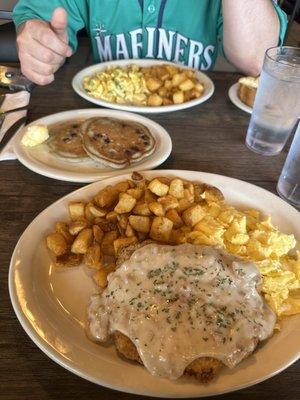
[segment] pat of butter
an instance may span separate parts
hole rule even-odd
[[[32,125],[27,128],[27,129],[21,141],[22,144],[27,147],[33,147],[38,145],[46,141],[49,137],[48,128],[44,125]]]

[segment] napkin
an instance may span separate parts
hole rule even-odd
[[[26,117],[27,113],[27,109],[18,110],[19,108],[23,108],[28,106],[30,98],[30,93],[26,91],[21,91],[19,92],[6,94],[0,108],[0,113],[4,113],[9,112],[5,116],[3,123],[0,129],[0,142],[4,138],[7,131],[21,118]],[[22,124],[18,129],[11,139],[2,150],[0,153],[0,161],[7,160],[13,160],[17,158],[13,150],[13,143],[16,137],[18,132],[23,128],[24,124]],[[15,110],[17,111],[10,111]]]

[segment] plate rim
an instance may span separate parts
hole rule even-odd
[[[122,118],[122,115],[129,117],[129,120],[138,120],[138,122],[143,123],[147,126],[151,124],[155,127],[158,132],[158,136],[163,139],[166,149],[163,155],[155,162],[146,167],[148,169],[156,168],[167,160],[171,153],[173,145],[171,137],[167,129],[157,122],[145,116],[134,113],[121,110],[96,108],[79,108],[81,109],[68,110],[62,111],[44,116],[33,121],[23,127],[17,134],[13,142],[13,149],[17,158],[25,167],[38,174],[52,179],[56,179],[62,181],[80,183],[92,183],[100,180],[109,178],[122,173],[128,173],[134,169],[143,169],[144,163],[151,158],[153,154],[136,164],[120,169],[113,169],[106,171],[96,173],[93,176],[89,177],[89,173],[79,173],[76,178],[76,171],[69,171],[61,170],[57,167],[52,167],[40,163],[40,161],[35,162],[31,162],[24,151],[21,146],[21,138],[25,130],[28,126],[43,122],[47,118],[52,117],[58,117],[71,114],[82,113],[92,114],[94,113],[105,114],[109,117]],[[76,114],[72,117],[69,117],[70,119],[76,117]],[[127,172],[126,169],[131,169]],[[38,164],[41,164],[40,168]]]
[[[125,111],[139,113],[147,113],[151,114],[173,112],[182,110],[199,105],[207,101],[213,96],[215,89],[214,83],[210,77],[202,71],[194,69],[182,64],[178,64],[170,61],[147,58],[141,59],[127,59],[107,61],[88,66],[82,69],[75,74],[72,79],[72,88],[79,96],[90,102],[99,106]],[[88,72],[84,73],[86,71],[96,69],[98,66],[101,70],[112,65],[125,65],[140,64],[164,64],[173,65],[183,69],[191,69],[204,78],[210,84],[210,89],[207,94],[200,97],[200,98],[191,100],[177,105],[173,105],[153,107],[145,106],[141,107],[132,105],[124,105],[115,103],[111,103],[103,100],[94,98],[86,93],[81,84],[82,75],[87,76]]]
[[[90,187],[105,184],[104,180],[101,180],[79,188],[61,197],[43,210],[33,219],[23,232],[18,241],[12,254],[9,267],[8,280],[8,286],[10,299],[15,313],[20,324],[26,333],[42,352],[44,352],[50,359],[58,364],[65,369],[86,380],[101,386],[126,393],[147,396],[167,398],[198,398],[209,397],[233,392],[253,386],[270,378],[280,373],[289,367],[294,363],[300,359],[300,350],[284,365],[280,368],[266,375],[262,378],[258,378],[248,383],[238,384],[232,388],[220,391],[202,394],[198,393],[186,395],[178,395],[158,394],[155,392],[146,392],[135,390],[131,390],[127,387],[114,385],[98,379],[89,374],[86,374],[72,365],[73,362],[65,360],[55,348],[50,351],[50,345],[38,335],[36,331],[31,325],[19,304],[13,281],[14,269],[14,262],[19,245],[21,241],[27,232],[39,217],[47,212],[49,208],[66,199],[70,196],[76,195],[82,191],[89,190]],[[150,173],[159,176],[162,172],[167,175],[175,175],[179,172],[184,174],[189,173],[201,174],[204,180],[210,177],[215,177],[244,184],[253,188],[259,188],[263,193],[276,198],[276,201],[289,208],[297,216],[298,210],[286,202],[278,196],[269,191],[254,184],[235,178],[219,174],[190,170],[170,170],[158,169],[160,170],[140,171],[143,173]],[[120,179],[127,177],[130,173],[118,175]],[[104,179],[106,180],[115,179],[118,177],[115,176]]]
[[[237,89],[239,84],[240,83],[236,82],[229,88],[228,92],[228,96],[231,101],[236,107],[249,114],[252,114],[253,110],[254,109],[248,106],[239,99],[237,93]]]

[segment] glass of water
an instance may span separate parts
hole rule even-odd
[[[299,124],[291,146],[278,182],[277,189],[278,194],[293,205],[300,208],[300,122]]]
[[[269,48],[266,53],[253,108],[253,110],[246,138],[246,145],[254,152],[264,155],[275,155],[281,152],[300,114],[300,48],[286,47]]]

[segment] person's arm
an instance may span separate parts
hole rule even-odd
[[[14,9],[13,16],[17,31],[17,45],[21,68],[22,73],[35,83],[42,85],[50,83],[54,78],[54,74],[57,70],[64,62],[66,57],[68,57],[76,50],[77,44],[76,32],[82,28],[87,20],[87,8],[85,0],[55,0],[43,2],[39,0],[20,0]]]
[[[271,0],[222,0],[223,26],[223,48],[227,59],[240,70],[245,73],[254,76],[259,75],[262,67],[265,52],[269,47],[277,46],[279,42],[280,24],[279,17]]]

